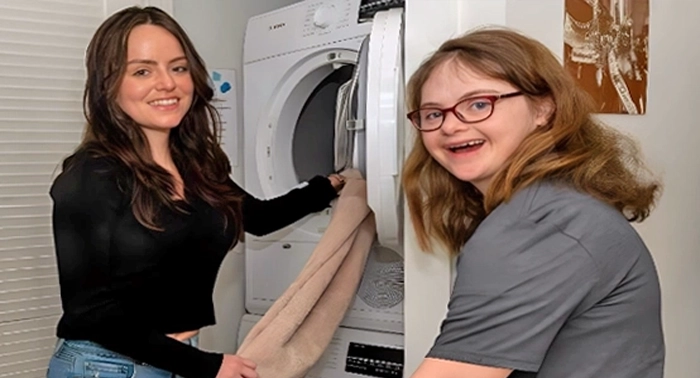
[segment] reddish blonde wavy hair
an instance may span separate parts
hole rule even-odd
[[[519,190],[538,181],[546,179],[565,183],[607,203],[622,212],[629,221],[642,221],[648,216],[661,190],[661,184],[650,176],[634,140],[592,118],[595,108],[590,96],[580,88],[554,55],[540,42],[506,28],[483,28],[447,41],[418,68],[409,81],[407,92],[407,106],[409,110],[418,109],[421,103],[421,89],[433,71],[446,62],[455,61],[486,76],[509,83],[524,93],[530,101],[548,100],[553,102],[553,110],[548,124],[533,131],[521,144],[494,178],[487,193],[480,193],[472,184],[458,180],[433,159],[424,146],[420,134],[416,136],[413,147],[404,165],[402,181],[411,217],[419,245],[425,251],[430,251],[432,238],[446,246],[452,255],[457,255],[482,220],[501,203],[508,200]]]

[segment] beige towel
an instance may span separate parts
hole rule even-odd
[[[366,193],[366,183],[357,170],[349,170],[343,173],[348,180],[333,208],[331,219],[328,227],[309,259],[297,278],[251,330],[239,348],[237,354],[258,363],[257,372],[261,378],[302,378],[319,359],[327,347],[355,296],[376,231],[374,217],[367,204]]]

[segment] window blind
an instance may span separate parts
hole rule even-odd
[[[51,228],[51,203],[48,191],[55,175],[60,172],[60,163],[79,143],[84,127],[82,111],[82,94],[85,76],[84,67],[84,53],[92,34],[106,15],[132,4],[158,6],[172,14],[172,0],[0,0],[0,378],[43,378],[55,344],[55,327],[61,313],[60,299]]]
[[[84,125],[81,100],[84,81],[84,52],[91,36],[104,17],[105,2],[101,0],[0,0],[0,377],[45,377],[47,364],[55,345],[54,330],[61,311],[51,229],[51,204],[48,192],[52,180],[60,170],[59,164],[79,143]]]

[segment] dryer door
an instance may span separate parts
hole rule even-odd
[[[376,13],[374,19],[367,54],[366,72],[365,113],[364,131],[356,135],[356,156],[364,155],[365,162],[358,162],[359,167],[364,165],[367,182],[367,193],[369,205],[375,213],[379,243],[403,255],[402,244],[403,207],[401,195],[400,175],[403,159],[404,102],[403,55],[403,9],[396,8]],[[359,83],[362,91],[364,83]],[[362,148],[366,149],[362,155]]]

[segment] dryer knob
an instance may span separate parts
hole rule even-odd
[[[333,16],[335,9],[334,5],[324,5],[319,8],[314,14],[314,26],[321,28],[325,28],[329,26],[333,20]]]

